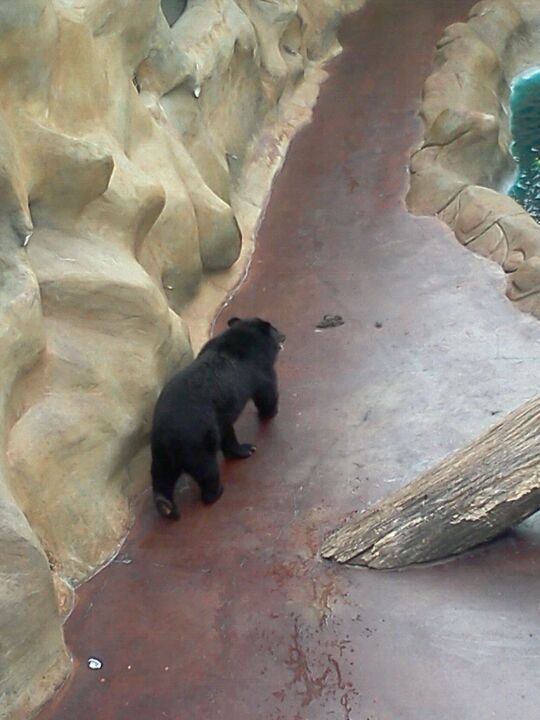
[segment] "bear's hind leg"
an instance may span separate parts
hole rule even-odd
[[[174,500],[174,491],[178,477],[181,473],[170,467],[169,464],[153,457],[151,471],[154,503],[158,511],[163,517],[174,520],[179,519],[179,513]]]
[[[204,504],[211,504],[216,502],[221,496],[224,489],[220,479],[219,469],[216,456],[208,457],[204,463],[198,467],[195,471],[190,473],[199,486],[201,491],[201,498]]]
[[[222,452],[226,458],[235,459],[242,459],[250,457],[256,449],[254,445],[247,443],[240,444],[237,439],[234,428],[231,423],[225,427],[222,432],[221,445]]]

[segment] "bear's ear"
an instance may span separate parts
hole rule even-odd
[[[240,322],[240,318],[236,317],[235,317],[228,319],[228,327],[230,327],[239,322]]]
[[[257,319],[257,323],[260,330],[265,334],[270,335],[270,334],[272,327],[271,323],[267,321],[261,319]]]

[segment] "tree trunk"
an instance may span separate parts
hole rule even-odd
[[[460,553],[491,539],[540,509],[540,397],[537,397],[507,417],[471,444],[451,455],[438,465],[361,515],[359,519],[344,526],[326,539],[321,551],[324,558],[382,569],[397,568],[412,564],[436,560]]]

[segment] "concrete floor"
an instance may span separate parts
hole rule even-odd
[[[501,541],[446,564],[390,574],[324,564],[316,554],[322,537],[345,519],[408,481],[536,393],[540,385],[540,323],[516,311],[504,297],[502,272],[460,247],[450,231],[432,218],[415,218],[404,210],[409,150],[423,132],[416,111],[423,80],[429,74],[434,44],[447,24],[465,19],[470,0],[377,0],[343,24],[344,53],[334,63],[311,125],[294,140],[286,166],[275,184],[249,277],[224,316],[255,314],[270,318],[289,339],[280,361],[282,410],[273,424],[259,430],[253,409],[247,410],[238,427],[241,439],[257,440],[258,451],[252,459],[225,465],[225,495],[214,507],[202,507],[193,488],[183,494],[181,523],[171,524],[158,519],[148,497],[120,558],[80,590],[78,605],[65,629],[76,667],[71,680],[39,717],[43,720],[217,720],[436,720],[537,719],[540,643],[540,527],[532,520]],[[345,326],[315,333],[314,326],[327,313],[343,314]],[[102,671],[88,670],[86,660],[93,655],[103,661]]]

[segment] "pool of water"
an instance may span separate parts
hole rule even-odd
[[[540,223],[540,67],[515,79],[512,84],[510,100],[511,120],[511,128],[513,140],[511,150],[518,167],[517,177],[507,193],[526,209],[536,220]]]

